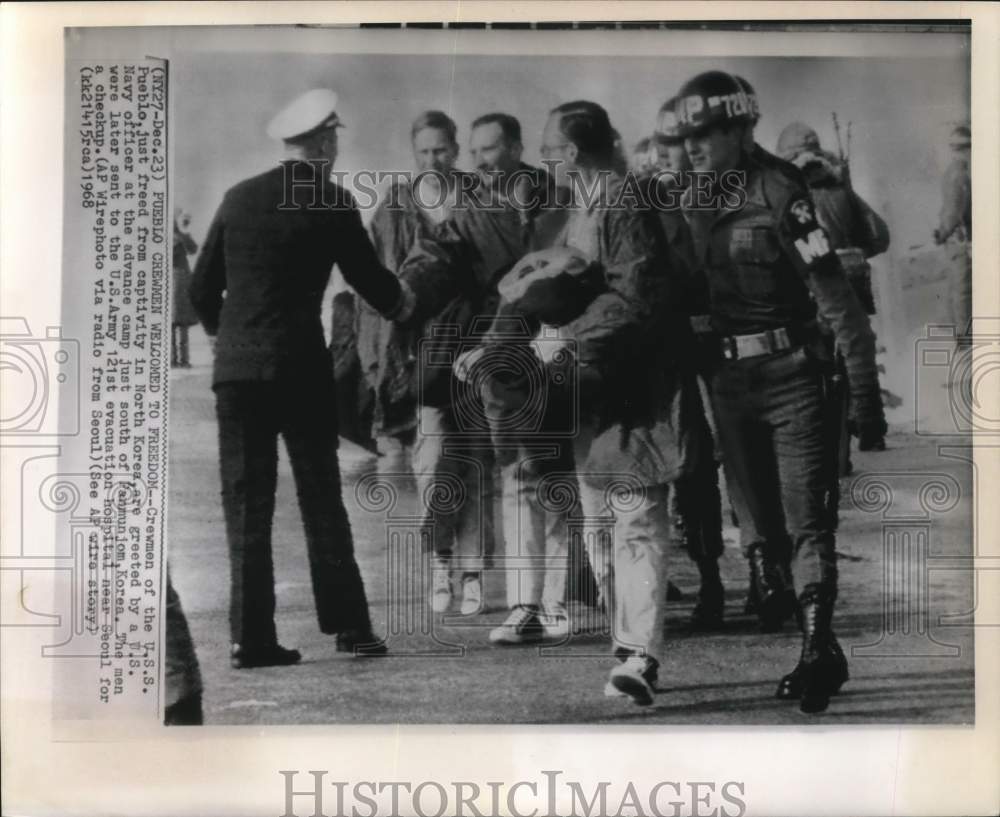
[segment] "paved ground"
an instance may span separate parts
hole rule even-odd
[[[844,499],[838,549],[842,555],[837,630],[851,659],[851,680],[825,715],[812,717],[772,697],[776,680],[797,661],[799,638],[790,626],[778,635],[762,635],[741,611],[746,572],[730,529],[722,568],[727,590],[727,629],[711,636],[684,633],[697,585],[697,574],[682,553],[671,554],[671,575],[686,597],[668,608],[669,661],[660,670],[661,693],[648,709],[603,697],[602,690],[610,663],[601,621],[587,621],[592,630],[555,649],[491,647],[486,632],[503,618],[503,575],[487,575],[488,610],[478,618],[433,620],[422,599],[390,609],[387,531],[394,529],[383,514],[360,509],[353,482],[376,464],[344,449],[345,492],[377,631],[390,634],[391,657],[364,660],[337,654],[315,624],[300,521],[287,459],[281,465],[274,535],[279,636],[283,644],[300,648],[305,658],[299,667],[235,671],[228,665],[228,569],[219,496],[215,426],[208,367],[198,366],[171,379],[171,431],[169,545],[173,577],[189,618],[206,686],[206,721],[217,724],[436,723],[681,723],[718,724],[971,723],[974,716],[972,632],[962,615],[974,608],[971,574],[960,561],[971,553],[971,474],[963,460],[942,456],[927,438],[890,435],[888,452],[855,456],[856,473]],[[403,489],[393,517],[414,511],[415,497]],[[409,622],[415,635],[400,635]]]

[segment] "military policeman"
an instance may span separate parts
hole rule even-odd
[[[877,373],[875,341],[873,332],[860,330],[855,322],[835,322],[822,317],[840,309],[839,302],[842,292],[837,288],[813,286],[811,290],[821,317],[820,328],[832,337],[836,344],[839,370],[834,378],[831,392],[838,399],[829,401],[833,420],[840,428],[830,434],[829,443],[834,451],[839,443],[848,442],[851,433],[864,437],[866,448],[876,448],[886,430]],[[755,127],[760,118],[760,107],[754,87],[742,76],[732,75],[747,96],[747,120],[744,125],[743,148],[761,165],[786,176],[794,185],[807,186],[808,180],[800,168],[791,162],[766,150],[755,139]],[[742,548],[749,558],[750,576],[750,591],[747,598],[746,611],[760,613],[762,630],[780,629],[781,620],[760,604],[760,589],[757,577],[760,571],[759,543],[753,540],[753,533],[745,525],[740,528]],[[846,405],[850,403],[850,396],[862,391],[866,394],[866,422],[848,421]],[[829,493],[829,502],[834,509],[839,501],[839,492],[834,490]],[[817,219],[826,230],[821,210],[817,209]],[[728,484],[731,495],[738,493],[738,485]]]
[[[833,419],[827,385],[832,357],[817,326],[817,302],[834,328],[839,342],[851,345],[873,342],[870,326],[815,215],[814,205],[801,179],[757,159],[746,143],[746,127],[755,117],[747,92],[732,75],[714,70],[694,77],[681,88],[677,114],[693,169],[719,173],[718,190],[732,172],[742,174],[742,194],[736,197],[718,195],[715,209],[696,208],[690,197],[686,203],[697,256],[707,275],[713,327],[720,337],[721,354],[712,378],[713,399],[729,480],[738,487],[733,498],[741,524],[750,526],[760,549],[763,609],[781,617],[790,580],[784,566],[796,555],[803,634],[800,663],[779,683],[778,698],[798,698],[803,712],[822,712],[847,678],[847,664],[831,627],[837,591],[835,512],[828,499],[837,487],[828,440]],[[878,381],[858,376],[850,381],[860,423],[876,422],[871,397]]]
[[[271,121],[267,133],[284,144],[285,159],[272,169],[237,184],[226,193],[210,227],[192,279],[191,299],[208,334],[216,337],[213,382],[218,420],[223,503],[231,566],[231,663],[237,668],[295,664],[301,659],[298,651],[277,644],[271,534],[275,497],[279,435],[284,437],[294,475],[305,531],[314,596],[321,632],[336,635],[338,651],[384,652],[384,645],[373,638],[363,581],[354,557],[352,536],[341,494],[332,367],[321,323],[322,300],[334,263],[357,292],[388,318],[404,313],[408,302],[396,278],[380,265],[350,195],[329,180],[329,170],[337,154],[337,94],[317,88],[298,97]]]

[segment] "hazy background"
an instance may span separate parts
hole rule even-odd
[[[266,123],[283,104],[308,87],[327,86],[341,94],[340,113],[347,126],[341,132],[340,170],[409,170],[412,166],[408,127],[417,114],[432,107],[446,111],[459,125],[460,164],[467,167],[468,124],[478,115],[495,109],[511,113],[521,119],[527,162],[537,162],[541,131],[548,111],[558,103],[583,97],[603,104],[629,147],[652,130],[658,108],[690,76],[716,67],[745,76],[757,90],[762,110],[757,141],[773,151],[780,130],[797,119],[816,129],[825,148],[836,149],[830,112],[837,111],[843,128],[852,121],[851,161],[857,191],[889,219],[896,251],[928,241],[940,203],[940,175],[947,162],[947,136],[952,122],[969,119],[969,65],[966,52],[958,49],[952,58],[832,58],[774,57],[749,58],[542,56],[242,54],[236,53],[178,55],[172,61],[175,203],[192,213],[195,237],[202,234],[227,187],[274,164],[280,148],[265,137]],[[885,36],[935,37],[918,34]]]
[[[951,127],[970,118],[969,35],[954,31],[877,31],[869,26],[854,31],[664,30],[642,31],[494,31],[359,30],[346,27],[181,27],[67,30],[67,58],[115,59],[145,54],[170,60],[171,204],[192,213],[191,235],[200,242],[225,191],[236,182],[274,166],[282,147],[266,138],[265,128],[272,116],[300,92],[319,86],[334,88],[341,97],[339,113],[344,122],[337,168],[346,172],[413,169],[409,135],[411,121],[430,107],[447,111],[458,123],[461,167],[467,167],[468,123],[482,113],[499,110],[514,114],[522,121],[526,162],[537,162],[542,126],[551,107],[583,97],[604,104],[628,147],[652,130],[659,106],[689,78],[704,70],[721,69],[743,75],[756,87],[762,111],[757,140],[772,151],[782,127],[795,120],[814,127],[826,149],[837,150],[830,113],[836,112],[844,129],[851,122],[851,162],[855,188],[886,220],[893,236],[889,252],[872,260],[884,385],[895,397],[886,405],[895,428],[911,428],[916,414],[947,415],[947,391],[934,388],[935,400],[915,399],[916,349],[930,324],[948,322],[951,281],[946,253],[930,240],[940,207],[940,178],[950,159],[947,143]],[[211,361],[207,344],[196,329],[191,352],[197,364]],[[343,286],[335,275],[330,288]]]

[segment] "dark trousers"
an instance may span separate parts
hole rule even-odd
[[[760,547],[774,560],[787,561],[796,556],[796,575],[801,586],[818,584],[835,595],[837,582],[835,539],[836,510],[831,500],[837,489],[836,459],[837,407],[831,404],[828,364],[813,358],[804,348],[720,364],[713,377],[713,399],[733,505],[745,534],[744,542]]]
[[[167,581],[166,615],[165,680],[165,705],[169,707],[183,700],[202,695],[202,683],[199,664],[188,624],[179,597],[173,587],[168,566]]]
[[[703,455],[692,473],[680,478],[672,484],[670,494],[670,512],[673,543],[683,549],[695,563],[718,560],[723,555],[724,545],[722,534],[722,512],[717,463],[711,455]]]
[[[232,641],[252,650],[277,643],[274,619],[275,604],[271,536],[276,491],[279,434],[284,438],[295,480],[305,532],[312,584],[320,630],[327,634],[370,628],[368,608],[361,575],[354,557],[352,534],[342,496],[337,450],[336,409],[333,382],[320,376],[269,382],[236,382],[215,385],[219,433],[222,494],[231,566],[230,618]]]

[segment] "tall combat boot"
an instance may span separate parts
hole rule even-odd
[[[802,652],[798,663],[792,672],[782,678],[776,691],[776,697],[783,699],[800,699],[800,710],[805,713],[823,712],[828,706],[830,697],[836,694],[849,677],[846,657],[832,632],[833,599],[831,594],[816,585],[809,585],[804,590],[800,598],[802,614]]]
[[[751,577],[756,576],[757,596],[756,610],[762,632],[775,632],[780,631],[785,620],[794,614],[796,609],[796,600],[790,574],[785,564],[765,555],[762,547],[758,546],[750,552],[751,568]]]

